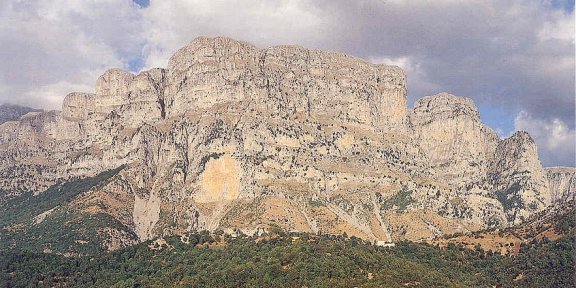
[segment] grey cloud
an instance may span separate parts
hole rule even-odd
[[[453,93],[472,97],[478,102],[488,102],[494,105],[512,105],[529,112],[536,117],[558,117],[573,126],[574,120],[574,65],[546,71],[546,66],[557,66],[557,61],[574,62],[574,40],[554,40],[540,41],[538,33],[556,12],[547,10],[535,1],[514,3],[498,1],[408,1],[408,4],[395,1],[358,1],[354,6],[342,0],[333,15],[333,34],[340,35],[325,45],[367,58],[390,57],[407,57],[420,65],[420,69],[442,88]],[[417,98],[439,91],[428,91],[417,83],[410,82],[411,98]],[[551,103],[543,107],[542,103]]]

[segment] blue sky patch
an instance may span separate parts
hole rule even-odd
[[[128,61],[128,70],[134,73],[138,73],[144,66],[144,61],[143,57],[136,57],[138,58],[133,58]]]
[[[499,107],[491,105],[481,104],[477,107],[480,114],[481,121],[496,132],[499,137],[503,138],[507,136],[515,130],[514,123],[515,118],[519,111],[513,111],[508,107]]]
[[[550,3],[550,4],[553,8],[560,9],[564,10],[566,13],[572,13],[574,12],[575,2],[574,0],[551,0]]]
[[[134,0],[132,1],[140,6],[140,7],[145,8],[149,6],[150,2],[150,0]]]

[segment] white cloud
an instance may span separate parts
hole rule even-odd
[[[421,66],[419,63],[415,63],[410,57],[403,56],[394,58],[392,57],[372,57],[367,60],[373,63],[378,64],[395,65],[401,68],[405,71],[409,89],[413,89],[411,95],[420,95],[420,97],[435,94],[443,91],[441,87],[435,83],[433,81],[427,73]],[[413,96],[410,100],[411,101],[417,100]]]
[[[574,43],[575,39],[575,33],[574,29],[575,15],[574,13],[563,13],[562,11],[558,11],[553,14],[550,20],[546,21],[542,26],[537,35],[541,41],[558,40],[569,41]]]
[[[313,6],[309,1],[297,0],[264,1],[260,0],[236,1],[229,1],[223,0],[209,1],[193,0],[189,1],[177,0],[165,0],[161,1],[151,1],[149,6],[143,11],[146,25],[147,53],[146,67],[166,67],[168,59],[177,49],[199,36],[227,36],[253,43],[262,47],[281,44],[312,44],[315,39],[321,39],[320,29],[324,23],[320,11]]]
[[[532,137],[538,146],[539,153],[543,164],[549,166],[554,165],[575,166],[576,158],[576,131],[568,127],[564,122],[557,118],[551,119],[538,119],[533,117],[525,111],[521,111],[515,118],[515,129],[529,132]]]
[[[9,0],[3,2],[0,12],[0,61],[0,86],[6,87],[0,96],[0,101],[53,109],[59,109],[63,98],[69,92],[64,87],[74,88],[94,85],[97,76],[105,70],[112,67],[127,68],[132,55],[139,56],[143,41],[141,34],[140,13],[136,5],[127,0],[86,1],[64,0],[35,0],[25,1]]]
[[[94,93],[94,85],[72,83],[65,81],[59,81],[59,82],[50,84],[33,89],[30,90],[25,93],[26,98],[37,99],[42,102],[36,103],[41,107],[49,107],[58,110],[62,109],[61,108],[63,97],[71,92],[83,92]]]
[[[413,62],[409,57],[402,57],[392,58],[386,57],[383,57],[379,58],[370,58],[369,60],[370,62],[378,64],[395,65],[407,71],[407,70],[414,71],[418,71],[419,69],[419,65],[414,63]]]

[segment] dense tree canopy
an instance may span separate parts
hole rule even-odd
[[[26,252],[5,252],[0,255],[0,282],[2,287],[46,286],[97,287],[325,287],[405,287],[413,285],[423,287],[486,287],[500,284],[504,287],[574,287],[574,235],[557,240],[524,245],[521,253],[515,256],[505,256],[485,252],[480,249],[469,250],[457,245],[450,245],[445,249],[408,242],[397,243],[396,247],[378,247],[354,237],[347,239],[343,236],[276,233],[273,237],[254,238],[245,236],[233,238],[228,235],[201,233],[189,235],[184,243],[181,237],[167,237],[166,243],[148,242],[113,252],[88,257],[68,258],[57,255]]]

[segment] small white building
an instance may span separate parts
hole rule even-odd
[[[389,242],[382,240],[380,240],[376,242],[376,246],[387,247],[395,247],[395,243],[391,242]]]

